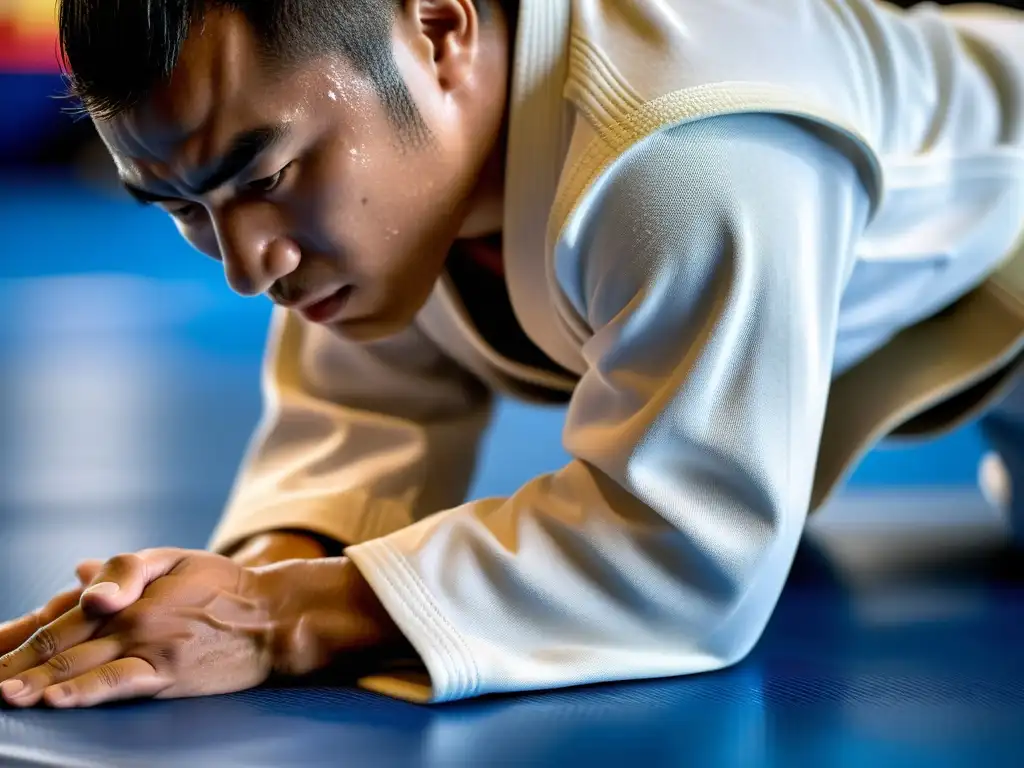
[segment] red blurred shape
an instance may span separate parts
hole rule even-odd
[[[12,22],[0,19],[0,72],[15,73],[55,73],[60,71],[57,53],[57,40],[55,32],[49,31],[31,34],[27,34]]]

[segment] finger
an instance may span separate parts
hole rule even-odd
[[[46,704],[59,708],[73,708],[90,707],[105,703],[130,699],[155,697],[170,686],[170,681],[159,674],[148,661],[132,657],[119,659],[66,682],[47,688],[42,695]]]
[[[83,675],[101,666],[117,660],[122,654],[124,649],[120,641],[111,636],[83,643],[54,656],[45,663],[35,667],[0,685],[0,692],[7,703],[17,707],[29,707],[38,704],[47,688]]]
[[[0,658],[0,681],[7,680],[47,661],[74,646],[89,640],[101,622],[88,619],[79,607],[75,607],[52,622],[34,632],[23,644],[14,651]]]
[[[83,587],[87,587],[92,583],[96,576],[101,571],[104,561],[96,559],[91,559],[82,562],[76,568],[76,574]]]
[[[107,561],[94,577],[92,585],[82,593],[81,606],[90,615],[107,616],[125,609],[141,597],[144,590],[152,581],[165,575],[184,559],[186,551],[177,549],[152,549],[133,554],[119,555]]]
[[[81,595],[81,590],[75,589],[58,594],[43,607],[18,619],[0,625],[0,654],[6,654],[16,649],[28,640],[37,630],[53,621],[77,605]]]

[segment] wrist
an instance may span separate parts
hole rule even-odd
[[[325,557],[327,553],[322,544],[314,537],[300,532],[286,531],[272,531],[254,536],[242,542],[229,556],[232,560],[246,567],[256,567],[293,559],[315,559]]]
[[[328,667],[340,660],[369,655],[376,658],[391,656],[408,656],[413,650],[352,561],[342,557],[311,560],[294,560],[251,569],[263,585],[261,589],[272,621],[272,642],[273,668],[277,674],[289,677],[302,676]]]

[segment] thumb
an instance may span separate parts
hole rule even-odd
[[[91,581],[91,585],[83,592],[80,605],[85,612],[92,615],[110,615],[123,610],[137,601],[150,583],[167,574],[185,558],[187,551],[176,549],[152,549],[133,554],[119,555],[102,564]]]

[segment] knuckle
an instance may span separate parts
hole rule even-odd
[[[176,667],[180,658],[180,650],[175,646],[171,644],[161,644],[152,649],[152,662],[155,667]]]
[[[36,631],[31,637],[28,642],[28,648],[39,657],[48,659],[58,652],[58,640],[54,632],[48,628],[43,628]]]
[[[122,681],[123,675],[117,667],[110,665],[107,665],[97,668],[96,675],[99,682],[103,687],[113,689],[118,687]]]
[[[67,677],[74,673],[74,665],[71,659],[66,654],[57,654],[48,660],[44,666],[54,675],[58,677]]]

